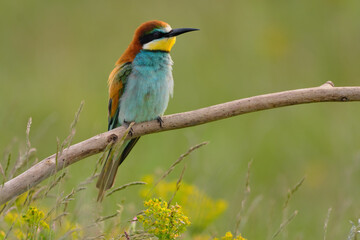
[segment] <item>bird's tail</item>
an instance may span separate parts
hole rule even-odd
[[[98,201],[102,201],[106,190],[110,189],[114,184],[116,175],[118,168],[123,161],[124,161],[127,156],[139,139],[140,137],[132,139],[129,141],[125,141],[118,151],[118,153],[114,152],[113,148],[111,148],[109,152],[106,160],[98,179],[96,186],[99,190],[98,198],[97,199]]]

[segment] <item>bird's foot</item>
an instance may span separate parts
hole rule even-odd
[[[163,124],[164,122],[160,116],[158,116],[156,120],[157,120],[160,125],[161,129],[163,126]]]
[[[125,120],[124,119],[123,126],[127,129],[128,129],[131,123],[132,122],[129,122]],[[129,130],[128,134],[132,137],[134,133],[134,131],[132,127],[129,129]]]

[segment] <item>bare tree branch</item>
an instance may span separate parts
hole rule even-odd
[[[360,101],[360,87],[334,87],[332,82],[328,82],[319,87],[294,90],[262,95],[237,100],[191,111],[169,115],[162,117],[163,121],[162,129],[156,120],[133,125],[133,135],[126,138],[132,138],[148,134],[159,132],[194,126],[247,113],[287,106],[307,103],[324,102],[337,102]],[[80,160],[105,150],[108,144],[112,144],[122,137],[126,129],[123,126],[110,131],[102,133],[91,138],[64,149],[58,157],[58,162],[56,165],[56,154],[48,157],[18,176],[8,181],[2,186],[0,186],[0,206],[14,197],[23,193],[58,171]]]

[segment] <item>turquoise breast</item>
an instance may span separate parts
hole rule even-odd
[[[173,92],[172,61],[169,53],[160,51],[151,51],[141,50],[135,58],[132,64],[132,70],[126,82],[124,92],[120,99],[119,122],[122,125],[124,121],[129,122],[142,122],[156,119],[159,116],[163,115],[167,107],[169,99]]]

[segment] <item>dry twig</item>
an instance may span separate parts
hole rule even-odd
[[[133,129],[134,133],[126,138],[133,138],[153,133],[194,126],[247,113],[287,106],[307,103],[324,102],[337,102],[360,101],[360,87],[334,87],[332,82],[327,82],[319,87],[300,89],[275,93],[256,96],[220,104],[192,111],[169,115],[162,118],[164,121],[161,128],[156,120],[142,123],[134,124]],[[58,160],[58,165],[55,161],[55,154],[43,160],[18,176],[8,181],[2,186],[0,186],[0,206],[14,197],[30,189],[58,171],[80,160],[105,150],[108,145],[115,142],[123,136],[126,129],[123,126],[100,134],[64,149]]]

